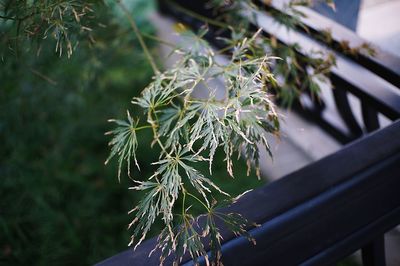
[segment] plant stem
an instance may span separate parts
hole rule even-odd
[[[137,25],[132,16],[129,12],[125,5],[123,4],[121,0],[117,0],[118,5],[120,6],[128,20],[129,20],[131,27],[139,41],[142,48],[155,74],[160,72],[156,65],[155,61],[151,54],[150,53],[148,48],[144,41],[141,33],[137,26]]]
[[[167,46],[175,48],[176,46],[176,45],[170,42],[164,40],[156,36],[145,33],[141,33],[142,37],[156,41]]]
[[[171,157],[170,156],[167,151],[163,144],[161,142],[158,135],[156,128],[158,126],[156,126],[152,117],[151,112],[149,112],[148,115],[148,122],[151,126],[153,133],[154,138],[162,150],[166,155],[167,157]]]
[[[186,216],[185,215],[185,206],[186,194],[186,190],[183,190],[183,195],[182,210],[182,217]]]
[[[190,196],[196,200],[208,210],[206,211],[210,211],[210,208],[205,204],[204,203],[204,202],[199,199],[199,198],[192,194],[188,192],[185,193]]]
[[[232,44],[230,45],[225,47],[217,51],[216,50],[216,54],[222,54],[226,52],[235,47],[236,44]]]
[[[142,126],[135,128],[136,132],[138,130],[149,128],[153,127],[152,126],[146,125],[147,126]]]
[[[49,77],[36,70],[31,67],[28,67],[31,72],[41,78],[49,83],[54,86],[58,85],[56,84],[58,83]]]
[[[222,28],[229,28],[230,25],[227,24],[204,16],[185,8],[173,1],[166,1],[179,11],[188,15],[192,17],[212,25]]]

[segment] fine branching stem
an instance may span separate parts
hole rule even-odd
[[[186,216],[185,215],[185,205],[186,195],[186,191],[187,190],[183,189],[183,194],[182,209],[182,217]]]
[[[204,202],[194,195],[188,192],[185,193],[189,196],[190,196],[200,203],[208,212],[210,209],[205,203],[204,205]]]
[[[136,127],[135,129],[136,131],[148,128],[152,128],[152,126],[148,125],[144,126]]]
[[[159,136],[157,132],[157,125],[155,124],[151,114],[151,112],[149,112],[148,115],[148,121],[150,125],[151,129],[152,128],[154,140],[155,140],[161,149],[165,154],[168,158],[170,156],[166,149],[162,143],[159,138]]]
[[[234,48],[237,44],[232,44],[230,45],[229,45],[225,47],[220,49],[221,50],[216,51],[216,54],[223,54],[230,50]]]
[[[153,35],[142,32],[141,33],[142,37],[155,41],[157,41],[157,42],[170,47],[176,48],[176,44],[174,44],[158,37]]]
[[[168,4],[172,5],[175,9],[188,15],[199,20],[214,26],[220,27],[225,29],[230,27],[231,26],[227,24],[217,20],[211,19],[207,17],[201,15],[197,13],[185,8],[173,1],[167,1]]]
[[[31,67],[29,67],[29,71],[30,71],[34,74],[41,78],[50,84],[54,86],[58,85],[57,84],[57,82],[52,79],[44,74],[36,70]]]
[[[9,20],[18,20],[18,18],[11,17],[5,16],[0,15],[1,20],[2,19]]]
[[[128,20],[129,20],[130,25],[139,41],[142,48],[155,74],[160,72],[156,64],[154,59],[151,54],[147,46],[144,41],[141,33],[137,26],[137,25],[129,11],[126,7],[122,2],[121,0],[117,0],[118,5],[120,6]]]
[[[140,115],[132,118],[128,112],[128,121],[111,120],[119,126],[109,133],[114,136],[110,142],[112,149],[108,160],[114,156],[118,158],[119,165],[118,172],[125,163],[129,177],[132,157],[137,169],[140,170],[136,155],[138,147],[144,145],[137,140],[136,131],[151,127],[153,140],[150,147],[156,144],[161,149],[158,160],[150,164],[156,168],[152,176],[143,181],[137,180],[133,190],[146,191],[146,195],[131,212],[136,215],[130,226],[134,226],[131,244],[139,245],[145,238],[157,218],[161,218],[167,228],[161,232],[156,248],[161,250],[160,263],[173,252],[176,265],[187,251],[195,262],[201,255],[207,259],[207,252],[202,242],[205,238],[212,239],[210,244],[212,265],[218,265],[221,257],[221,236],[214,220],[218,218],[236,234],[243,236],[254,243],[254,239],[245,229],[250,222],[238,213],[225,214],[218,211],[220,204],[232,204],[241,196],[233,197],[225,192],[199,169],[199,162],[208,162],[211,176],[217,150],[225,156],[227,174],[234,176],[234,155],[239,154],[245,158],[248,169],[247,176],[254,168],[256,177],[260,178],[260,147],[264,147],[272,157],[268,136],[276,136],[279,132],[279,116],[275,109],[272,93],[276,92],[277,97],[288,105],[300,94],[304,87],[311,86],[314,78],[328,70],[332,60],[302,58],[296,52],[296,46],[284,47],[272,38],[264,38],[260,28],[257,32],[250,27],[248,16],[241,19],[243,10],[253,15],[258,9],[251,0],[236,1],[212,0],[215,9],[226,13],[222,20],[212,19],[187,9],[172,0],[165,0],[166,4],[178,11],[212,26],[230,31],[232,36],[218,39],[226,45],[216,52],[205,38],[208,31],[207,26],[199,28],[196,34],[184,26],[178,28],[177,32],[189,45],[180,46],[172,44],[152,35],[142,34],[129,11],[120,0],[116,0],[126,16],[145,53],[155,73],[151,83],[144,89],[139,97],[134,97],[132,103],[142,109],[147,123],[138,127]],[[172,47],[173,52],[180,56],[171,69],[159,70],[143,39],[146,38]],[[205,226],[198,224],[188,203],[189,198],[195,204],[204,207],[206,213]],[[177,199],[182,200],[181,213],[182,219],[177,221],[173,212]],[[214,80],[223,80],[225,97],[221,99]],[[300,77],[305,73],[303,68],[308,65],[319,68],[305,78]],[[278,84],[270,67],[273,63],[278,75],[283,77],[283,84]],[[284,16],[283,25],[297,25],[297,20],[289,20]],[[220,193],[225,199],[218,200],[213,196],[214,191]],[[218,55],[225,53],[228,60],[219,60]],[[197,94],[197,89],[205,90],[206,97]],[[265,55],[270,51],[279,57]],[[189,186],[193,189],[192,193],[188,192]],[[319,92],[315,84],[314,91]]]

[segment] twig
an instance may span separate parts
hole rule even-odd
[[[185,8],[173,1],[166,1],[170,4],[179,11],[180,11],[192,17],[212,25],[222,28],[228,28],[231,26],[227,24],[207,17],[199,14],[190,10]]]
[[[149,51],[147,46],[144,41],[141,33],[137,26],[137,25],[132,16],[126,7],[121,1],[122,0],[117,0],[118,5],[120,6],[128,20],[129,20],[131,27],[139,41],[142,48],[152,68],[155,73],[159,73],[160,72],[156,65],[154,58],[152,56]]]
[[[52,85],[55,86],[57,85],[57,82],[45,75],[35,70],[30,67],[29,66],[29,70],[34,74],[43,79]]]

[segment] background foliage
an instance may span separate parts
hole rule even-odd
[[[69,59],[55,55],[53,43],[45,43],[40,56],[30,52],[20,53],[18,58],[11,54],[5,55],[1,63],[0,114],[1,163],[0,170],[1,181],[0,186],[0,264],[13,265],[80,265],[91,264],[123,249],[129,238],[124,229],[129,217],[123,215],[130,206],[132,194],[116,182],[114,169],[102,166],[107,154],[107,141],[103,134],[106,129],[106,118],[123,113],[128,98],[147,82],[151,73],[133,39],[114,20],[106,20],[110,14],[105,10],[99,17],[109,23],[107,28],[101,28],[93,34],[97,44],[91,48],[82,46]],[[142,0],[136,7],[143,11],[149,8]]]

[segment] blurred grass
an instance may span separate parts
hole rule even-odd
[[[45,46],[40,57],[36,57],[33,52],[22,54],[18,58],[8,57],[1,62],[0,87],[0,265],[89,265],[111,256],[127,248],[130,234],[126,227],[132,217],[126,214],[142,196],[127,189],[131,184],[129,178],[123,178],[120,185],[117,180],[115,162],[105,167],[103,163],[108,154],[107,137],[102,135],[112,127],[105,121],[110,118],[125,118],[125,110],[131,107],[129,101],[149,82],[152,73],[137,43],[126,28],[110,23],[107,28],[98,30],[94,47],[80,47],[70,60],[53,55],[53,47]],[[222,156],[217,155],[213,179],[230,193],[236,194],[264,183],[253,177],[245,177],[245,163],[238,162],[236,181],[227,176]],[[140,162],[143,166],[156,159],[157,151],[140,149]],[[144,16],[152,2],[140,0],[134,6],[135,13]],[[143,31],[153,32],[148,22],[142,17],[137,17]],[[154,169],[144,167],[135,177],[145,179]],[[149,134],[139,135],[143,142],[149,142]],[[203,170],[207,173],[208,166],[203,164]],[[103,16],[111,15],[105,10]]]

